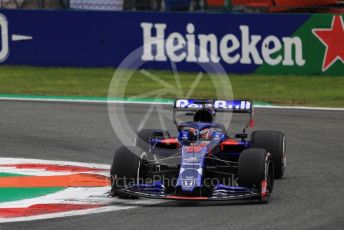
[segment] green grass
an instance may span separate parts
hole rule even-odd
[[[233,75],[229,75],[233,90],[233,94],[235,98],[242,98],[282,105],[296,105],[338,107],[344,107],[344,77],[320,76],[270,76],[248,75],[243,76]],[[89,69],[67,68],[47,68],[25,67],[2,66],[0,69],[0,94],[22,94],[37,95],[60,96],[95,96],[106,97],[108,94],[109,86],[115,70],[110,68]],[[137,70],[131,78],[126,88],[124,96],[128,97],[163,88],[160,84],[148,78]],[[205,75],[200,82],[192,96],[196,98],[211,98],[215,97],[215,88],[212,82],[213,78],[216,82],[220,77]],[[180,79],[184,94],[187,92],[197,75],[194,73],[184,73],[179,73]],[[176,82],[172,72],[164,71],[155,71],[151,70],[150,72],[161,79],[175,86]],[[159,97],[164,98],[174,98],[178,96],[173,92],[163,91]],[[129,71],[124,71],[124,76],[128,77]],[[120,87],[124,88],[125,84],[121,82]]]

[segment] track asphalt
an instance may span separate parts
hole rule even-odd
[[[134,209],[87,215],[27,222],[0,224],[0,230],[13,229],[19,230],[80,229],[200,229],[322,229],[344,229],[344,111],[323,111],[280,109],[263,109],[255,109],[256,125],[255,129],[273,129],[282,130],[287,136],[288,167],[285,179],[275,181],[275,188],[270,203],[266,205],[245,202],[225,203],[166,202],[153,205],[144,205]],[[122,144],[113,130],[108,117],[107,106],[102,104],[0,101],[0,157],[35,158],[53,160],[62,160],[110,164],[114,150]],[[133,104],[125,106],[127,118],[134,128],[147,109],[147,105],[138,105]],[[147,123],[147,127],[155,128],[157,117],[154,113],[153,118]],[[173,128],[173,124],[168,124],[169,129]]]

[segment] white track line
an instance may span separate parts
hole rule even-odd
[[[112,104],[143,104],[148,105],[152,104],[163,105],[171,105],[173,104],[169,102],[151,101],[138,101],[114,100],[110,100],[108,101],[104,100],[72,99],[65,99],[43,98],[25,98],[15,97],[11,98],[7,97],[0,97],[0,101],[18,101],[41,102],[55,102],[78,103],[83,103],[92,104],[90,103],[105,104],[109,103]],[[344,108],[328,107],[319,107],[297,106],[289,106],[267,105],[255,105],[255,108],[274,109],[282,109],[305,110],[309,110],[332,111],[344,111]]]
[[[104,100],[98,100],[78,99],[61,99],[55,98],[30,98],[4,97],[0,97],[1,102],[2,101],[20,101],[39,102],[58,102],[77,103],[97,103],[104,104],[108,103],[121,104],[150,104],[167,105],[171,105],[173,104],[169,102],[165,102],[155,101],[157,102],[151,101],[136,101],[116,100],[108,100],[110,101]]]
[[[64,161],[56,161],[36,159],[31,159],[11,158],[1,157],[0,160],[0,172],[5,173],[13,173],[14,171],[18,174],[37,176],[37,175],[42,176],[49,176],[68,175],[72,173],[69,171],[50,171],[42,169],[28,168],[16,168],[15,166],[11,167],[7,166],[1,166],[1,165],[22,164],[30,163],[41,164],[51,164],[65,166],[76,166],[90,168],[100,169],[102,171],[87,171],[87,173],[92,174],[99,174],[107,176],[109,175],[110,165],[103,164],[87,163]]]
[[[258,108],[276,109],[286,109],[303,110],[312,110],[329,111],[344,111],[344,108],[326,107],[316,107],[298,106],[286,106],[268,105],[256,105],[253,107]]]

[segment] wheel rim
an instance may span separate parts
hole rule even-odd
[[[261,195],[260,200],[265,203],[268,202],[269,199],[273,189],[274,177],[274,166],[271,159],[271,155],[269,152],[266,156],[265,163],[265,174],[264,179],[261,183]]]
[[[271,161],[269,161],[268,164],[268,171],[266,180],[267,182],[267,196],[269,196],[272,192],[273,188],[274,180],[273,166]]]
[[[284,136],[283,141],[283,149],[282,147],[283,155],[283,160],[282,158],[283,166],[283,174],[284,174],[286,167],[287,163],[286,160],[287,162],[286,151],[286,141]]]

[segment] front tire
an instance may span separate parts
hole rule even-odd
[[[137,198],[135,197],[129,196],[120,192],[126,185],[131,184],[136,184],[140,178],[141,152],[137,147],[131,147],[121,146],[115,153],[111,167],[110,171],[111,187],[111,196],[117,196],[121,198]]]
[[[246,149],[240,154],[238,166],[238,180],[239,186],[244,187],[251,188],[255,188],[260,192],[260,196],[259,200],[263,203],[267,203],[273,190],[274,180],[274,171],[272,158],[270,153],[269,153],[264,149],[253,148],[255,149]]]

